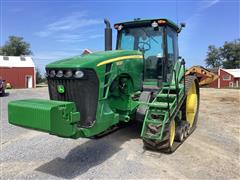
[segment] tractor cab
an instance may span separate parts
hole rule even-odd
[[[114,27],[118,32],[117,39],[117,43],[116,50],[138,50],[142,52],[144,59],[144,64],[143,81],[144,86],[157,86],[161,85],[161,82],[170,82],[173,67],[178,58],[178,51],[177,42],[178,34],[181,29],[175,24],[165,19],[143,20],[137,19],[133,21],[115,24]]]

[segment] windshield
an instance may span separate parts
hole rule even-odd
[[[155,28],[151,27],[136,27],[134,28],[126,28],[119,32],[120,33],[118,37],[119,37],[118,42],[117,49],[122,50],[137,50],[141,51],[144,55],[145,62],[144,71],[144,81],[155,81],[162,78],[162,72],[163,65],[162,67],[163,49],[163,31],[162,27]]]
[[[160,27],[155,29],[152,27],[136,27],[134,28],[126,28],[121,31],[119,35],[118,46],[117,44],[117,49],[122,50],[139,50],[143,52],[145,58],[148,58],[149,56],[162,57],[163,55],[163,48],[162,44],[163,40],[162,35],[162,28]]]

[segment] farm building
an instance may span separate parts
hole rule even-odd
[[[220,68],[216,71],[217,70],[211,71],[215,73],[219,76],[219,78],[210,84],[209,87],[218,88],[240,88],[240,69],[224,69]]]
[[[36,79],[35,66],[31,57],[21,56],[0,56],[0,79],[4,80],[11,85],[12,88],[35,88],[36,86]]]
[[[84,49],[82,53],[82,55],[87,54],[89,54],[93,52],[88,49]]]

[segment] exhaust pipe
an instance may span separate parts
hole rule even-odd
[[[109,20],[105,19],[104,18],[104,22],[106,26],[105,29],[105,51],[113,50],[112,49],[112,30]]]

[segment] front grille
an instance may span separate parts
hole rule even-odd
[[[96,119],[96,114],[98,98],[98,92],[99,84],[97,76],[94,70],[84,70],[84,75],[86,78],[77,79],[75,78],[70,79],[64,78],[48,78],[48,83],[50,98],[52,100],[68,101],[75,102],[76,106],[78,112],[80,112],[80,116],[81,118],[79,123],[78,124],[79,127],[91,127],[94,123]],[[65,89],[65,93],[58,93],[57,88],[58,85],[63,85]]]

